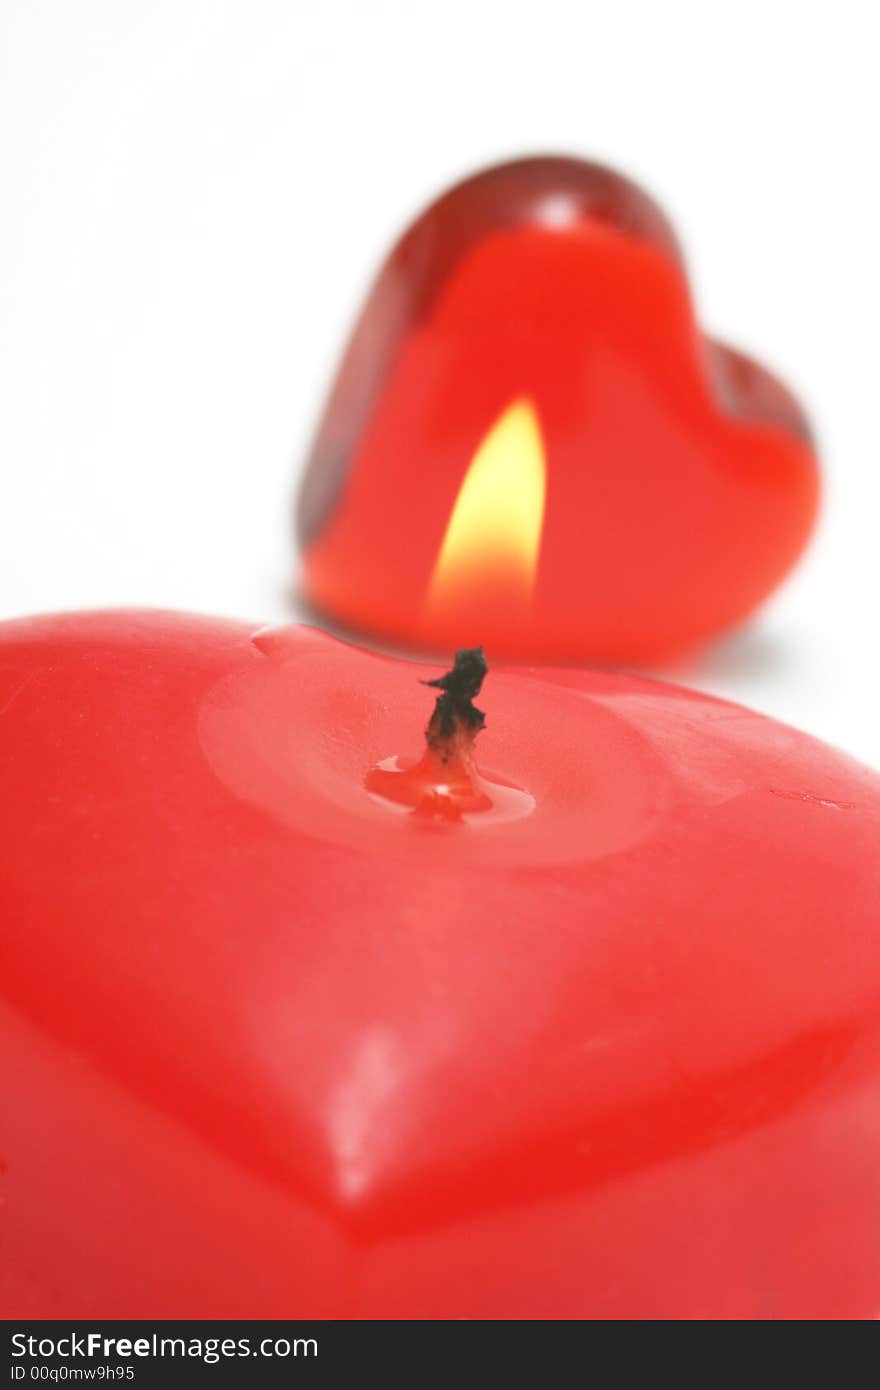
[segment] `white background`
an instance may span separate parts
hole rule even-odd
[[[399,228],[446,183],[487,161],[534,151],[579,152],[622,167],[665,203],[685,242],[705,325],[779,369],[809,402],[822,441],[827,487],[822,527],[805,563],[750,628],[672,675],[798,723],[880,766],[878,697],[880,209],[878,205],[878,18],[869,0],[829,3],[540,0],[202,0],[1,0],[0,130],[0,616],[88,605],[159,604],[275,621],[293,615],[290,519],[297,471],[333,365],[368,279]]]

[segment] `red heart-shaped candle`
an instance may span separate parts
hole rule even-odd
[[[300,502],[304,593],[313,605],[349,626],[427,650],[480,642],[511,658],[654,660],[668,657],[743,620],[791,568],[812,527],[817,503],[817,470],[808,425],[789,391],[755,363],[701,335],[673,232],[646,195],[614,172],[573,159],[542,158],[496,167],[455,187],[426,211],[399,242],[372,289],[342,364],[313,447]]]
[[[256,632],[240,623],[151,612],[19,620],[0,626],[0,944],[3,960],[0,1017],[0,1307],[7,1317],[862,1318],[880,1311],[880,779],[797,731],[713,698],[625,675],[537,669],[492,672],[481,699],[488,721],[476,744],[452,707],[451,743],[437,719],[420,751],[435,671],[371,655],[305,627]]]

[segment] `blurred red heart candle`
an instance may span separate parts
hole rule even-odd
[[[240,623],[167,614],[116,613],[21,620],[0,625],[2,974],[0,1101],[2,1308],[7,1317],[863,1318],[880,1308],[880,779],[807,736],[716,699],[624,675],[549,669],[493,670],[481,696],[482,655],[464,652],[434,691],[419,683],[437,672],[368,654],[306,627],[256,631]]]
[[[310,458],[299,509],[304,594],[318,608],[351,627],[430,650],[478,643],[513,658],[644,661],[667,657],[743,620],[789,570],[807,539],[817,506],[817,471],[807,422],[782,384],[744,356],[705,338],[698,329],[676,240],[663,215],[641,190],[608,170],[570,158],[529,159],[487,170],[452,189],[422,215],[396,246],[368,298],[337,377]]]

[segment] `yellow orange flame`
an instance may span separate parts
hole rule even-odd
[[[447,598],[479,579],[504,586],[511,597],[529,598],[532,592],[542,536],[546,488],[545,451],[536,409],[528,397],[519,397],[509,404],[485,435],[473,457],[454,504],[431,581],[428,604],[432,610],[443,606]]]

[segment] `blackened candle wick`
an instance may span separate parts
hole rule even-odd
[[[463,744],[468,748],[485,724],[485,714],[473,704],[473,699],[479,693],[488,668],[482,647],[457,650],[452,669],[443,676],[423,683],[441,691],[425,733],[428,748],[446,761],[456,753],[461,753]]]
[[[408,812],[421,830],[430,825],[448,834],[450,825],[480,820],[484,824],[499,824],[529,816],[537,804],[533,796],[513,782],[480,773],[473,756],[474,740],[485,724],[485,714],[473,704],[488,670],[483,650],[479,647],[457,651],[453,668],[443,676],[422,683],[441,691],[425,732],[427,747],[416,761],[392,755],[370,769],[363,782],[367,791],[377,803]]]

